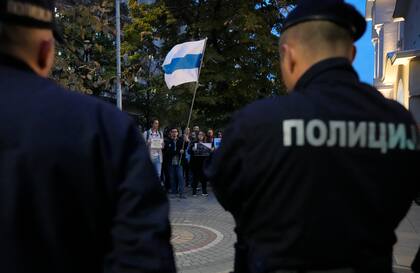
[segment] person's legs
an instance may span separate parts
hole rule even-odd
[[[178,190],[180,197],[184,197],[184,189],[185,183],[184,185],[183,169],[181,165],[177,165],[179,166],[173,166],[176,167],[176,172],[178,179],[177,178],[178,184]]]
[[[170,188],[171,190],[170,173],[170,167],[169,163],[164,161],[162,169],[163,169],[164,179],[165,189],[169,192]]]
[[[161,175],[161,173],[162,165],[159,157],[155,157],[157,158],[153,158],[152,161],[154,167],[157,173],[158,178],[160,179]]]
[[[193,166],[192,169],[191,168],[193,174],[192,181],[192,191],[193,195],[196,195],[197,193],[197,189],[198,185],[199,177],[195,168]]]
[[[171,194],[177,194],[177,166],[170,165],[169,167],[170,173],[170,180],[171,190]]]
[[[190,183],[190,164],[187,160],[186,162],[184,162],[183,168],[185,184],[186,187],[189,187]]]
[[[204,173],[203,169],[201,169],[200,172],[201,172],[200,176],[202,187],[202,193],[203,195],[207,195],[208,194],[207,191],[207,180]]]
[[[198,181],[202,182],[201,183],[202,193],[202,195],[207,195],[207,180],[204,173],[204,159],[201,159],[197,167],[197,171]]]

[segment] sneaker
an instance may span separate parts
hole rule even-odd
[[[207,197],[209,195],[207,193],[203,193],[202,195],[203,197]]]
[[[179,198],[182,199],[186,199],[188,198],[184,195],[180,195]]]
[[[197,197],[197,194],[194,194],[191,196],[196,197]]]

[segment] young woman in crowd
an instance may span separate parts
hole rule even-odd
[[[190,186],[191,179],[192,177],[190,167],[190,156],[189,154],[185,154],[185,160],[182,161],[184,176],[185,186],[188,187]],[[191,137],[190,128],[185,128],[182,138],[183,138],[185,150],[190,146],[191,141]]]
[[[204,132],[200,131],[198,134],[196,141],[191,142],[189,149],[188,149],[191,156],[190,168],[193,173],[193,180],[192,184],[193,196],[197,196],[197,191],[198,183],[200,182],[202,186],[202,195],[207,197],[207,178],[205,177],[203,169],[205,160],[210,156],[211,150],[205,146],[205,136],[206,136]]]

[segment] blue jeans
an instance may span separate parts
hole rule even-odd
[[[181,195],[183,195],[184,191],[184,185],[183,170],[182,166],[178,165],[170,165],[170,171],[171,193],[174,194],[178,193]]]
[[[152,158],[152,162],[155,169],[157,173],[157,175],[159,179],[160,182],[161,176],[162,164],[159,157],[155,157],[157,158]]]

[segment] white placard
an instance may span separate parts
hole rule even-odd
[[[222,140],[221,138],[215,138],[214,141],[214,148],[217,149],[219,148]]]
[[[205,146],[209,149],[212,149],[212,144],[210,143],[200,143]]]
[[[151,149],[162,149],[162,139],[151,139]]]

